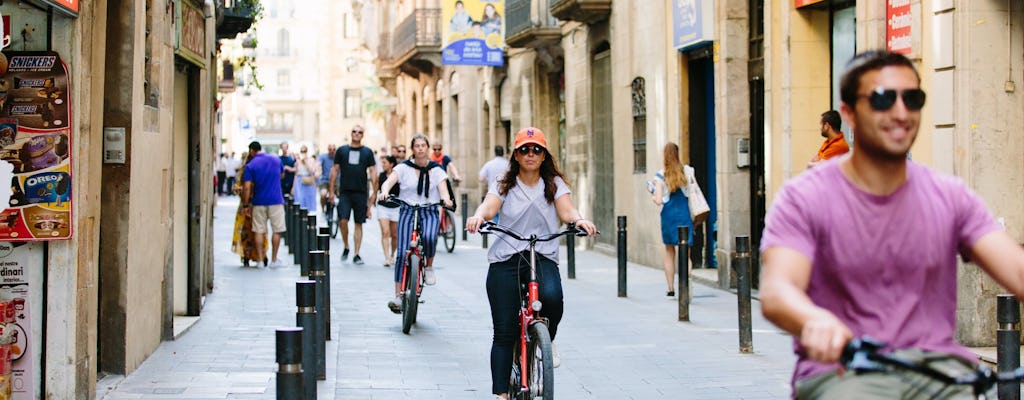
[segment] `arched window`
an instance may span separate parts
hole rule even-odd
[[[637,77],[632,82],[632,97],[633,137],[634,173],[642,173],[646,172],[646,105],[645,80],[641,77]]]

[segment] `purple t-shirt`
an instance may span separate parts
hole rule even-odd
[[[958,178],[938,173],[912,162],[907,163],[907,181],[892,194],[885,196],[869,194],[852,185],[841,171],[839,161],[831,161],[808,171],[786,183],[779,192],[767,218],[760,251],[777,246],[796,250],[811,259],[812,267],[807,293],[815,304],[833,313],[851,329],[854,336],[868,335],[889,344],[892,349],[913,348],[957,354],[969,359],[976,358],[954,341],[956,309],[956,256],[958,251],[963,255],[985,234],[1000,229],[981,199]],[[798,339],[794,338],[794,350],[799,358],[793,376],[795,382],[838,368],[838,364],[818,363],[800,355]]]
[[[281,160],[277,157],[261,152],[246,164],[244,171],[244,182],[253,182],[253,192],[252,204],[256,206],[265,206],[283,204],[284,202],[281,185],[281,175],[283,172],[283,166]]]

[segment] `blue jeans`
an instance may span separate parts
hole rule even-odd
[[[491,264],[486,279],[486,285],[491,311],[494,332],[490,358],[492,378],[492,390],[494,394],[507,393],[513,359],[513,350],[518,342],[519,333],[520,283],[525,284],[529,282],[529,251],[524,251],[505,261]],[[537,277],[539,285],[539,295],[542,306],[539,316],[548,318],[548,329],[552,340],[556,337],[557,327],[563,315],[563,296],[559,270],[556,262],[537,254]]]

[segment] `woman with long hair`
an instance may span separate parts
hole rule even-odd
[[[232,251],[239,255],[244,267],[249,267],[249,260],[264,260],[265,265],[267,260],[266,251],[268,247],[268,242],[264,242],[263,249],[259,249],[256,244],[251,213],[247,213],[244,206],[241,202],[236,211],[236,217],[233,231],[232,246]],[[237,178],[235,186],[231,190],[237,195],[241,192],[241,188],[244,177],[245,166],[251,159],[251,155],[246,153],[245,160],[236,172]]]
[[[548,149],[544,134],[539,128],[523,128],[516,136],[514,152],[507,172],[488,192],[483,202],[466,222],[466,230],[475,233],[483,222],[490,220],[499,214],[502,224],[525,235],[544,235],[558,232],[562,223],[574,223],[592,236],[597,232],[593,223],[581,217],[571,198],[571,192]],[[529,280],[529,257],[528,244],[506,239],[503,234],[495,233],[496,238],[488,253],[489,268],[486,283],[494,332],[490,356],[492,380],[492,392],[500,399],[508,399],[513,350],[518,335],[519,283]],[[557,263],[559,247],[556,241],[535,244],[540,301],[544,304],[539,315],[548,319],[550,336],[554,340],[563,311],[562,287]],[[553,346],[553,363],[558,366],[560,359]]]
[[[317,210],[317,187],[316,182],[321,174],[321,169],[317,160],[308,154],[308,147],[302,144],[300,152],[300,158],[296,164],[296,183],[294,184],[296,200],[302,207],[308,211],[313,211]]]
[[[395,252],[397,248],[397,224],[399,217],[399,211],[398,206],[385,202],[386,198],[378,196],[377,214],[381,229],[381,242],[384,255],[384,266],[387,267],[395,263]],[[390,155],[384,155],[381,159],[381,164],[382,170],[379,175],[378,180],[380,187],[385,182],[397,163],[396,157]],[[400,194],[397,184],[388,192],[388,196]]]
[[[688,243],[692,243],[693,231],[693,224],[685,191],[687,182],[680,159],[679,147],[674,143],[670,142],[665,145],[663,152],[663,170],[657,173],[652,193],[652,201],[657,205],[662,207],[660,215],[662,240],[665,247],[663,262],[667,285],[666,298],[675,297],[674,284],[676,249],[679,240],[678,227],[684,226],[689,228]]]
[[[398,185],[400,190],[398,198],[410,204],[426,204],[441,201],[448,207],[452,206],[452,200],[449,196],[447,175],[440,165],[429,159],[430,142],[426,135],[418,133],[412,137],[410,146],[413,152],[413,157],[397,165],[380,188],[379,199],[385,193],[389,193],[393,186]],[[411,208],[403,206],[399,208],[399,216],[397,225],[398,245],[394,279],[395,285],[395,298],[388,303],[388,308],[396,314],[401,313],[401,280],[404,264],[404,253],[408,248],[414,223],[414,213]],[[421,211],[419,215],[421,220],[422,234],[426,263],[424,270],[424,283],[428,285],[437,284],[433,266],[439,223],[439,212],[436,206]]]

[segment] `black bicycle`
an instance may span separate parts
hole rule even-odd
[[[331,239],[336,238],[339,230],[339,226],[336,222],[337,220],[335,211],[337,207],[336,208],[337,196],[334,201],[331,201],[329,196],[321,196],[321,210],[325,217],[326,224],[329,230]]]
[[[983,365],[975,365],[967,360],[954,356],[942,356],[941,360],[955,360],[974,372],[960,375],[950,375],[947,371],[935,367],[932,359],[917,361],[904,358],[892,353],[883,353],[879,351],[887,347],[887,344],[866,336],[850,340],[844,348],[840,361],[847,369],[858,373],[875,372],[886,373],[891,371],[895,368],[920,373],[945,384],[957,386],[962,385],[970,386],[977,399],[986,399],[997,383],[1015,382],[1024,379],[1024,368],[998,373]]]
[[[547,319],[536,314],[543,308],[539,296],[539,285],[536,272],[536,259],[535,244],[550,241],[565,235],[587,236],[587,232],[570,223],[566,230],[558,233],[541,236],[534,234],[525,237],[509,228],[486,220],[477,231],[482,234],[500,232],[515,240],[528,242],[529,252],[530,278],[528,282],[520,282],[519,340],[513,351],[513,363],[510,377],[509,398],[521,400],[543,399],[548,400],[553,399],[554,383],[554,371],[551,339],[549,333]]]
[[[439,236],[443,239],[445,247],[448,253],[452,253],[454,251],[456,242],[456,233],[457,231],[455,223],[455,218],[454,213],[450,210],[446,209],[441,213],[441,217],[439,225]]]

